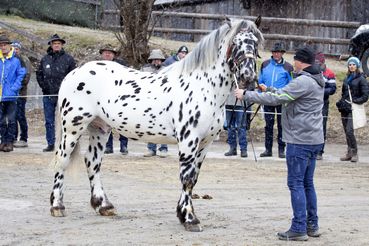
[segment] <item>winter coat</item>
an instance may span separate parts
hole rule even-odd
[[[16,101],[20,89],[22,84],[22,81],[26,73],[26,69],[22,67],[19,59],[15,56],[15,52],[13,47],[5,58],[0,50],[0,83],[1,93],[0,95],[1,101]]]
[[[268,87],[272,87],[278,89],[279,89],[287,85],[292,78],[291,74],[293,70],[293,68],[291,64],[287,62],[283,59],[281,63],[278,63],[272,58],[262,63],[259,78],[259,84],[263,84],[267,86]]]
[[[145,64],[141,69],[141,71],[145,72],[158,73],[158,71],[163,67],[158,67],[151,64]]]
[[[309,66],[297,74],[297,77],[284,87],[273,92],[269,92],[263,93],[248,91],[245,92],[244,100],[251,102],[259,103],[273,106],[282,104],[282,117],[283,141],[287,143],[296,144],[313,144],[311,145],[322,144],[324,141],[323,130],[323,118],[322,114],[324,87],[324,81],[319,68],[315,66]]]
[[[22,82],[22,86],[19,92],[20,97],[21,96],[25,96],[27,95],[27,91],[28,83],[29,83],[32,71],[33,70],[32,65],[30,61],[27,56],[20,54],[22,55],[16,56],[20,59],[21,65],[22,67],[26,69],[26,74],[23,79]]]
[[[118,59],[114,58],[113,61],[119,63],[121,65],[128,67],[128,63],[123,59]]]
[[[47,55],[42,58],[38,69],[36,73],[38,83],[41,88],[44,95],[49,95],[58,94],[61,84],[65,76],[75,68],[76,64],[72,56],[66,53],[63,49],[59,52],[55,53],[52,50],[50,46],[47,51]]]
[[[175,55],[168,57],[162,64],[162,66],[168,66],[178,61],[179,61],[179,59],[177,55]]]
[[[369,90],[368,81],[367,81],[362,73],[352,73],[352,80],[350,76],[347,76],[343,81],[341,98],[336,104],[336,105],[338,109],[341,113],[349,113],[351,112],[351,108],[349,92],[349,87],[351,94],[352,98],[352,102],[359,104],[362,104],[368,101],[369,94]]]

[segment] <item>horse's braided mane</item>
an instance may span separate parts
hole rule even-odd
[[[226,46],[225,49],[229,46],[233,39],[236,34],[242,30],[251,31],[258,38],[259,42],[263,42],[263,37],[261,33],[256,26],[254,22],[247,20],[239,20],[237,21],[232,21],[231,25],[228,23],[223,24],[221,27],[213,31],[202,39],[193,50],[182,60],[162,70],[163,72],[167,72],[173,69],[177,69],[182,74],[187,74],[193,71],[198,68],[205,69],[209,67],[218,59],[217,54],[218,54],[218,50],[221,40],[225,39],[224,45]]]

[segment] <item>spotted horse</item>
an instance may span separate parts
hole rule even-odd
[[[191,198],[193,188],[197,182],[201,166],[211,143],[220,131],[223,121],[223,114],[225,102],[232,89],[235,79],[241,83],[256,80],[256,61],[258,44],[264,40],[255,22],[245,20],[233,20],[224,24],[203,38],[186,58],[164,69],[157,74],[139,71],[108,61],[92,61],[74,70],[66,76],[60,88],[58,103],[60,131],[60,141],[54,157],[55,172],[53,189],[50,198],[52,216],[66,216],[63,201],[63,192],[65,172],[70,162],[77,154],[76,147],[82,134],[87,132],[89,140],[88,147],[84,157],[91,189],[91,206],[102,215],[115,215],[115,208],[106,195],[101,182],[100,175],[101,164],[106,142],[112,127],[121,134],[131,139],[146,142],[178,144],[178,152],[182,189],[177,206],[177,216],[187,231],[203,231],[195,212]]]

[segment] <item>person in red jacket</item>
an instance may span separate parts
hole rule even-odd
[[[323,124],[324,140],[326,141],[327,137],[326,136],[326,132],[329,108],[329,96],[334,94],[336,91],[336,77],[333,71],[327,67],[326,63],[325,62],[325,57],[323,53],[320,52],[316,54],[315,60],[316,64],[320,66],[321,70],[323,73],[323,77],[325,82],[324,95],[324,103],[322,111],[323,117]],[[317,160],[321,160],[323,159],[324,147],[324,143],[322,149],[317,156]]]

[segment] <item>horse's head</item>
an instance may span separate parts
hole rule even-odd
[[[243,89],[248,88],[248,85],[256,80],[257,74],[256,65],[256,61],[258,54],[258,39],[252,32],[244,31],[240,31],[233,39],[228,60],[228,63],[232,71],[235,75],[238,83],[239,88]]]

